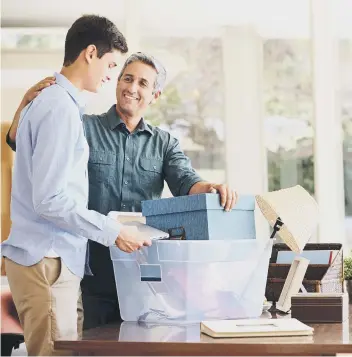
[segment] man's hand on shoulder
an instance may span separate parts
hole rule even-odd
[[[222,207],[224,207],[225,211],[230,211],[235,205],[237,201],[238,196],[235,190],[233,190],[226,184],[218,184],[207,182],[202,181],[195,184],[190,188],[189,194],[214,193],[220,193],[220,202]]]
[[[50,86],[55,83],[55,77],[46,77],[46,78],[35,84],[35,85],[28,89],[23,98],[21,104],[24,107],[28,104],[39,95],[42,90]]]

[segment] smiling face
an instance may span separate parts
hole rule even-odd
[[[128,117],[142,117],[144,112],[150,103],[154,101],[158,97],[160,93],[154,93],[154,87],[157,75],[156,70],[151,66],[140,61],[136,61],[129,64],[125,69],[120,79],[117,84],[116,95],[118,111],[127,116]]]
[[[118,51],[114,51],[106,53],[100,58],[98,57],[96,48],[92,45],[93,49],[87,49],[86,54],[86,59],[89,65],[88,66],[87,80],[85,84],[85,89],[91,92],[95,92],[99,91],[102,85],[110,80],[111,76],[110,72],[116,67],[116,64],[118,55]]]

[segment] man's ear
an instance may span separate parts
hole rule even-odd
[[[89,45],[85,50],[85,58],[87,62],[87,63],[91,63],[92,59],[97,56],[97,50],[95,45]]]
[[[157,100],[161,94],[161,91],[157,91],[159,92],[155,92],[153,96],[153,98],[150,103],[150,104],[154,104]]]

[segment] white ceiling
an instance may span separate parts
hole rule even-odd
[[[90,13],[98,14],[109,17],[113,21],[121,21],[123,18],[124,6],[125,0],[1,0],[2,27],[67,27],[71,25],[73,21],[82,15]]]
[[[93,13],[103,15],[108,17],[122,28],[126,18],[133,18],[132,22],[140,24],[140,28],[149,30],[153,33],[171,34],[196,29],[207,32],[225,25],[254,24],[264,37],[308,37],[310,28],[310,0],[304,0],[2,0],[2,27],[68,27],[76,18],[86,13]],[[352,0],[331,0],[333,3],[337,27],[338,36],[352,38]]]

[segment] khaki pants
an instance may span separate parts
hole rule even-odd
[[[44,258],[38,263],[29,267],[20,265],[7,258],[5,260],[5,268],[14,302],[16,307],[23,330],[28,355],[45,356],[71,354],[73,352],[54,350],[53,342],[58,339],[74,340],[81,336],[83,321],[83,311],[80,293],[80,278],[73,274],[66,266],[60,258]]]

